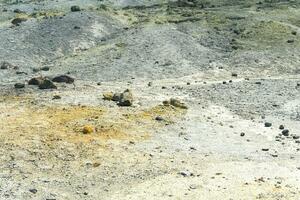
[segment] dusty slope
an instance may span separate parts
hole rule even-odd
[[[0,2],[0,62],[5,61],[14,65],[0,71],[0,199],[46,199],[50,200],[85,199],[262,199],[300,199],[300,67],[300,6],[298,1],[234,1],[226,0],[184,2],[170,1],[80,1],[24,1],[18,4],[8,0]],[[56,83],[59,89],[43,90],[27,84],[32,77],[43,76],[52,76],[67,74],[75,78],[75,84]],[[103,100],[102,94],[108,92],[121,92],[128,88],[134,92],[134,104],[130,107],[119,107],[115,102]],[[172,97],[177,97],[187,104],[188,109],[165,106],[161,102]],[[17,17],[26,18],[19,26],[12,25],[11,20]],[[87,124],[95,129],[92,134],[83,134],[82,130]],[[280,124],[290,131],[288,136],[281,135]],[[69,11],[72,5],[78,5],[83,9],[79,12]],[[25,83],[25,89],[14,89],[14,83]],[[265,122],[272,122],[271,127],[265,127]],[[15,13],[15,8],[25,12]]]

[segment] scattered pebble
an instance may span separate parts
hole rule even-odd
[[[294,134],[293,139],[296,140],[300,138],[300,136],[296,135],[295,136]]]
[[[192,173],[188,171],[183,171],[179,172],[179,174],[185,177],[193,176],[193,173]]]
[[[282,135],[287,136],[289,136],[289,131],[290,130],[286,129],[282,131]]]
[[[285,129],[284,128],[284,125],[280,125],[279,128],[281,130]]]
[[[165,106],[169,106],[169,105],[180,108],[185,109],[189,108],[184,104],[186,103],[181,102],[179,99],[175,98],[170,98],[172,99],[163,101],[163,103]]]
[[[1,61],[0,68],[1,69],[3,69],[14,68],[15,66],[8,62],[4,61],[2,63]]]
[[[155,120],[160,121],[164,121],[164,118],[160,117],[162,116],[157,116],[155,119]]]
[[[272,125],[273,124],[269,122],[265,122],[264,126],[265,124],[265,127],[271,127]]]
[[[16,18],[14,19],[10,22],[16,26],[18,26],[23,22],[27,21],[27,19],[25,18]]]
[[[90,125],[85,125],[82,130],[83,134],[90,134],[94,132],[94,127]]]
[[[25,84],[21,83],[17,83],[13,86],[17,89],[25,88]]]
[[[118,104],[120,106],[132,106],[133,102],[133,96],[132,92],[128,89],[126,89],[122,94],[121,92],[120,98]]]
[[[80,7],[75,5],[76,6],[71,6],[71,11],[73,12],[77,12],[81,11],[81,8]]]
[[[52,99],[55,100],[61,99],[61,96],[57,95],[54,95]]]
[[[67,75],[59,75],[61,76],[57,76],[52,79],[53,82],[61,83],[65,83],[70,84],[74,83],[74,78],[71,77]]]
[[[39,85],[46,79],[42,77],[33,77],[35,78],[31,78],[28,82],[29,85]]]
[[[57,87],[52,81],[48,79],[44,79],[38,86],[39,86],[39,89],[57,89]]]
[[[105,92],[107,93],[103,93],[103,99],[106,100],[111,101],[113,99],[113,95],[115,95],[111,92]]]
[[[37,193],[37,189],[29,189],[30,192],[34,194],[36,194]]]

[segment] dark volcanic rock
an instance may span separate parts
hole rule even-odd
[[[287,136],[289,136],[289,130],[286,129],[282,131],[282,135]]]
[[[30,85],[39,85],[46,79],[42,77],[36,77],[31,79],[30,79],[28,83]]]
[[[285,129],[284,128],[284,125],[280,125],[279,128],[281,130]]]
[[[62,83],[66,83],[70,84],[74,83],[74,78],[71,77],[66,75],[61,75],[56,77],[55,76],[52,80],[53,82]]]
[[[25,87],[25,84],[21,83],[17,83],[13,86],[17,89],[20,89]]]
[[[11,23],[17,26],[18,26],[23,22],[27,21],[27,19],[25,18],[16,18],[12,20]]]
[[[76,12],[81,11],[80,7],[78,6],[72,6],[71,9],[72,12]]]
[[[265,127],[271,127],[272,125],[273,124],[269,122],[265,122],[264,126],[265,124]]]
[[[39,89],[57,89],[57,86],[50,80],[46,79],[42,81],[39,85]]]
[[[37,189],[29,189],[30,192],[34,194],[37,193]]]
[[[159,116],[158,116],[154,119],[157,121],[163,121],[165,119],[163,117]]]
[[[54,95],[52,99],[55,100],[61,99],[61,96],[57,95]]]
[[[114,101],[120,101],[121,97],[121,93],[114,93],[112,99]]]
[[[0,69],[4,69],[13,68],[14,67],[11,63],[4,61],[2,63],[1,61],[0,68]]]

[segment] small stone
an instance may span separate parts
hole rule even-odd
[[[44,80],[38,85],[39,87],[39,89],[57,89],[57,86],[50,80],[46,79]]]
[[[262,151],[269,151],[269,149],[267,148],[262,148]]]
[[[29,189],[30,192],[34,194],[36,194],[37,193],[37,189]]]
[[[4,69],[13,68],[14,66],[8,62],[4,61],[2,62],[1,63],[0,69]]]
[[[163,121],[164,119],[160,116],[158,116],[154,119],[157,121]]]
[[[243,132],[239,135],[242,137],[246,136],[245,135],[245,133]]]
[[[31,79],[28,81],[29,86],[30,85],[39,85],[46,79],[42,77],[35,77]]]
[[[90,134],[94,132],[94,128],[90,125],[85,125],[82,130],[83,134]]]
[[[94,169],[95,168],[100,166],[101,164],[97,162],[96,162],[94,163],[93,164]]]
[[[61,96],[57,95],[54,95],[52,99],[55,100],[61,99]]]
[[[233,78],[234,77],[237,77],[239,75],[236,73],[232,73]]]
[[[291,34],[293,35],[297,35],[297,31],[292,31]]]
[[[118,101],[116,102],[120,101],[121,97],[121,93],[115,93],[112,98],[113,101]]]
[[[197,185],[190,185],[189,188],[195,190],[193,189],[197,189]]]
[[[168,106],[170,105],[170,100],[165,100],[164,102],[163,100],[163,105]]]
[[[81,11],[80,7],[75,5],[76,6],[71,6],[71,11],[73,12],[77,12]]]
[[[19,9],[14,9],[14,11],[12,12],[17,13],[24,13],[24,11],[22,11]]]
[[[289,39],[288,41],[287,39],[287,43],[294,43],[294,40],[293,39]]]
[[[180,172],[179,173],[179,174],[185,177],[192,176],[193,176],[193,173],[192,173],[188,171],[182,171]]]
[[[28,75],[26,72],[18,71],[15,73],[18,75]]]
[[[113,99],[113,95],[115,95],[111,92],[105,92],[107,93],[103,93],[103,99],[106,100],[111,101]]]
[[[25,88],[25,84],[21,83],[17,83],[13,86],[17,89]]]
[[[290,130],[286,129],[282,131],[282,135],[287,136],[289,136],[289,131]]]
[[[59,75],[61,76],[57,76],[52,79],[53,82],[61,83],[65,83],[70,84],[74,83],[74,78],[71,77],[67,75]]]
[[[281,130],[285,129],[284,128],[284,125],[280,125],[279,128]]]
[[[49,71],[50,69],[50,68],[46,66],[39,69],[42,71]]]
[[[296,140],[300,138],[300,136],[296,135],[295,136],[294,134],[293,139]]]
[[[148,85],[150,87],[154,84],[151,82],[149,82]]]
[[[185,109],[189,108],[182,102],[178,99],[176,98],[171,98],[170,101],[170,105],[172,105],[172,106],[184,109]]]
[[[265,127],[271,127],[272,125],[273,124],[269,122],[265,122],[264,126],[265,124]]]
[[[118,105],[121,106],[131,106],[133,103],[133,96],[132,92],[128,89],[126,89],[122,94],[121,92],[120,99]]]
[[[27,21],[27,19],[25,18],[16,18],[12,20],[11,23],[17,26],[18,26],[23,22]]]

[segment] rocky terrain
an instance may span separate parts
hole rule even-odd
[[[173,199],[250,200],[254,199],[273,200],[300,200],[300,1],[295,0],[70,0],[0,0],[0,200],[58,200]]]

